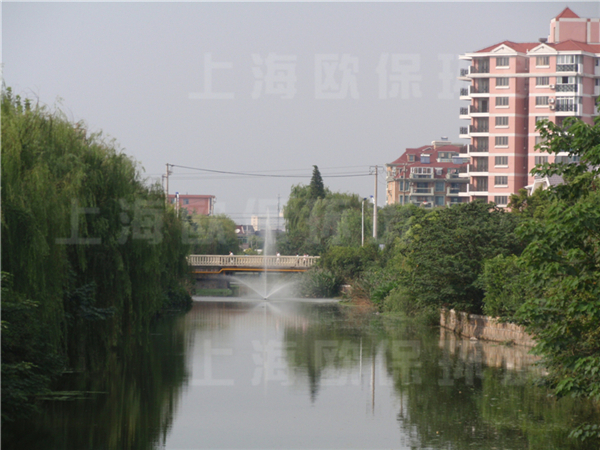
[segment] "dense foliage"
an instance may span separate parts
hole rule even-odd
[[[49,382],[67,367],[89,370],[104,364],[107,352],[124,336],[132,335],[146,328],[151,318],[164,309],[187,303],[190,299],[181,285],[187,274],[187,247],[183,238],[184,226],[172,209],[166,207],[163,193],[159,186],[148,187],[144,183],[134,162],[99,134],[89,134],[82,123],[72,124],[61,114],[22,100],[8,89],[2,92],[2,331],[2,421],[16,419],[35,406],[35,399],[48,392]]]
[[[547,122],[539,126],[546,152],[566,154],[580,162],[568,164],[563,162],[548,164],[536,168],[533,172],[542,176],[561,175],[566,182],[549,189],[549,202],[543,214],[525,223],[519,232],[530,243],[523,253],[520,263],[530,271],[525,281],[531,288],[531,296],[518,313],[518,317],[536,337],[537,343],[536,351],[545,357],[546,366],[550,369],[549,380],[559,394],[581,395],[600,400],[600,287],[600,118],[596,117],[592,126],[579,119],[569,118],[560,126]]]
[[[315,197],[315,189],[312,184],[307,186],[301,185],[293,186],[288,203],[284,206],[284,215],[287,231],[280,241],[279,248],[282,254],[299,254],[322,255],[331,245],[360,246],[361,240],[361,202],[357,195],[351,194],[333,193],[324,187],[324,197]],[[365,224],[365,234],[371,229],[370,225]]]
[[[514,233],[518,221],[517,217],[491,205],[479,202],[472,202],[432,211],[428,214],[412,221],[412,226],[396,248],[396,260],[401,284],[407,292],[412,302],[426,308],[438,308],[443,306],[476,313],[482,312],[484,292],[478,283],[485,260],[501,255],[520,253],[521,246]]]
[[[225,255],[231,253],[238,254],[240,250],[239,243],[236,233],[236,224],[232,219],[224,215],[204,216],[206,215],[194,215],[189,217],[190,227],[188,242],[191,246],[191,250],[192,254],[216,255]]]

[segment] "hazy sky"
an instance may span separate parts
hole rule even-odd
[[[374,177],[369,175],[369,167],[397,160],[406,147],[418,147],[444,136],[457,143],[459,127],[467,124],[459,119],[459,89],[467,84],[456,79],[460,67],[468,65],[457,56],[506,40],[530,43],[548,35],[549,23],[567,4],[562,2],[374,3],[56,3],[2,2],[2,55],[4,83],[18,93],[51,106],[58,104],[73,121],[84,120],[92,131],[101,131],[117,140],[124,152],[139,161],[148,178],[160,181],[166,163],[209,170],[289,176],[284,178],[218,174],[174,167],[169,192],[216,195],[218,212],[226,213],[239,223],[248,223],[251,214],[277,211],[278,194],[283,207],[293,184],[309,184],[313,165],[318,165],[329,189],[369,197],[374,192]],[[581,17],[600,17],[600,2],[567,3]],[[379,176],[379,205],[385,202],[385,177]],[[355,177],[327,177],[331,175],[367,175]]]

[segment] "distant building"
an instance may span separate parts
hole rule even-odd
[[[461,89],[460,98],[469,102],[469,106],[460,108],[460,117],[470,124],[461,128],[459,136],[470,141],[462,156],[470,158],[469,171],[462,175],[469,180],[467,192],[461,193],[466,199],[490,201],[502,206],[507,205],[510,195],[529,185],[531,191],[542,185],[547,185],[554,181],[537,179],[529,173],[538,164],[569,159],[566,153],[555,156],[535,148],[536,144],[543,144],[535,123],[545,119],[560,125],[566,117],[577,117],[590,124],[597,113],[596,102],[600,92],[600,18],[581,18],[568,7],[550,21],[549,38],[542,38],[537,42],[519,43],[505,41],[459,57],[471,62],[469,69],[461,69],[460,79],[469,82],[469,87]]]
[[[184,209],[190,214],[205,215],[210,216],[214,215],[214,205],[216,201],[216,197],[212,195],[205,195],[171,194],[168,196],[170,204],[176,204],[178,198],[179,208]]]
[[[251,224],[256,232],[263,231],[267,231],[279,229],[280,227],[284,226],[283,213],[280,213],[279,220],[277,216],[273,217],[269,216],[259,216],[257,215],[251,216]]]
[[[444,141],[433,141],[431,145],[415,148],[407,148],[404,154],[391,163],[386,164],[386,179],[387,185],[386,204],[412,204],[428,208],[436,206],[445,206],[468,201],[460,196],[460,192],[466,192],[468,180],[460,177],[459,173],[467,171],[467,165],[459,155],[464,150],[464,146]]]

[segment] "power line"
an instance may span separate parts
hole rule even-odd
[[[184,169],[201,171],[205,172],[221,174],[242,176],[251,177],[284,178],[308,178],[312,175],[292,175],[270,174],[261,173],[243,172],[238,172],[217,170],[200,168],[171,164],[169,165],[172,167],[176,167]],[[329,178],[354,177],[371,176],[367,173],[349,173],[345,174],[321,175],[324,179],[326,177]],[[188,174],[181,174],[184,175],[190,175]]]

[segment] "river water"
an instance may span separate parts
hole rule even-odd
[[[149,335],[135,344],[135,351],[115,354],[105,369],[88,378],[76,373],[67,378],[63,389],[86,392],[84,399],[46,402],[43,417],[28,424],[14,444],[14,448],[41,449],[482,449],[585,449],[586,445],[567,439],[570,429],[583,421],[597,423],[599,418],[586,403],[569,399],[557,400],[529,382],[542,374],[527,348],[459,339],[443,330],[327,300],[283,299],[278,300],[197,298],[189,313],[162,318]]]

